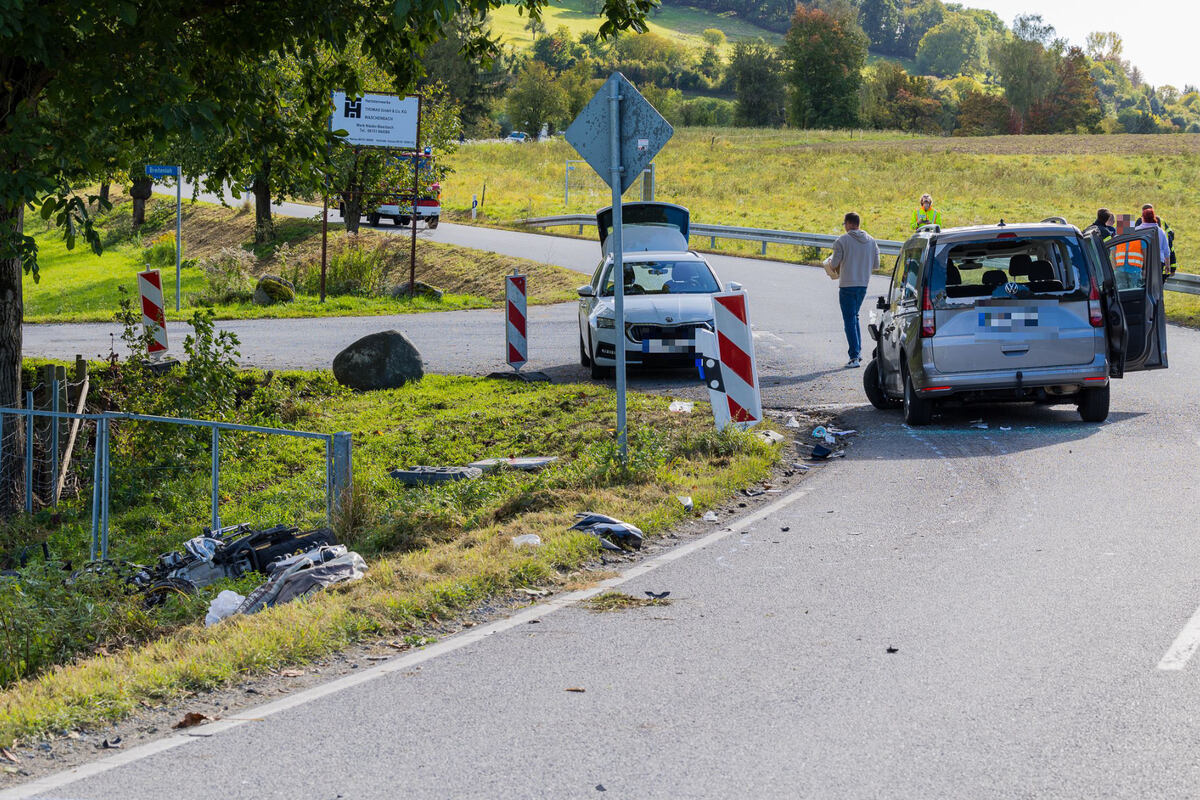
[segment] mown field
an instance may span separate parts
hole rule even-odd
[[[722,31],[727,36],[726,57],[732,50],[732,44],[740,41],[762,38],[773,44],[782,43],[782,35],[730,16],[723,16],[699,9],[675,6],[659,6],[648,20],[648,31],[694,48],[702,48],[706,46],[700,35],[706,29],[714,28]],[[545,8],[541,15],[547,31],[554,31],[560,26],[566,26],[577,39],[582,32],[596,33],[600,21],[595,11],[589,9],[583,0],[565,0]],[[522,50],[533,44],[533,33],[525,28],[530,18],[519,14],[516,6],[503,6],[492,11],[489,18],[493,34],[497,35],[503,43]]]
[[[1200,141],[1200,135],[1040,136],[960,138],[913,137],[895,133],[681,128],[655,159],[657,199],[686,205],[697,222],[840,234],[842,214],[852,209],[862,214],[865,229],[880,239],[904,239],[911,214],[921,193],[931,192],[948,225],[1032,221],[1059,215],[1082,227],[1090,223],[1101,205],[1120,213],[1136,213],[1144,202],[1151,202],[1176,231],[1180,270],[1200,272]],[[486,182],[485,219],[506,223],[528,216],[591,212],[609,202],[606,188],[584,163],[575,166],[570,206],[564,206],[564,166],[576,154],[562,138],[521,145],[473,143],[448,158],[456,173],[443,182],[443,204],[451,209],[467,209]],[[1171,292],[1168,305],[1178,319],[1198,316],[1200,302]],[[717,241],[723,252],[757,253],[758,244]],[[775,259],[800,259],[795,247],[771,246],[767,252]],[[625,199],[640,200],[640,185],[634,184]],[[708,249],[708,238],[694,238],[692,246]]]

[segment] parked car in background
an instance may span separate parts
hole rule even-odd
[[[507,142],[523,143],[530,137],[527,133],[520,131],[512,131],[506,138]]]
[[[937,405],[948,402],[1030,401],[1048,404],[1074,404],[1085,421],[1103,421],[1109,413],[1110,381],[1132,371],[1167,368],[1166,328],[1156,227],[1103,239],[1092,227],[1084,231],[1057,219],[1041,223],[954,228],[924,227],[905,242],[896,263],[888,295],[877,300],[880,319],[868,326],[877,347],[863,377],[866,396],[878,408],[902,407],[906,424],[928,424]]]
[[[596,213],[603,256],[588,284],[579,288],[579,342],[581,366],[590,367],[592,378],[608,377],[616,363],[616,347],[624,347],[628,366],[675,367],[694,365],[696,358],[695,329],[713,330],[712,295],[724,290],[714,270],[702,256],[688,249],[689,211],[681,206],[656,202],[623,203],[623,276],[625,327],[620,333],[615,325],[611,206]],[[735,290],[741,287],[735,283],[728,288]]]

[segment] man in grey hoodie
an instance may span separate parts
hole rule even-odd
[[[859,319],[859,311],[865,297],[870,277],[880,264],[880,255],[877,243],[871,236],[860,229],[860,217],[855,211],[845,214],[843,226],[846,232],[835,241],[833,252],[825,261],[824,265],[831,278],[839,279],[839,299],[848,346],[849,359],[845,367],[852,368],[859,367],[861,362],[861,335]]]

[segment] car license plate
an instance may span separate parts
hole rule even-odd
[[[695,339],[643,339],[642,344],[641,351],[646,354],[655,353],[689,353],[694,351],[695,345]]]
[[[978,326],[985,331],[1009,331],[1037,327],[1039,323],[1039,314],[1037,308],[1027,309],[994,310],[978,311]]]

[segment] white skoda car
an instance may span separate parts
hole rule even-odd
[[[579,287],[580,364],[591,368],[592,378],[608,377],[616,363],[616,348],[620,340],[629,366],[658,367],[692,366],[696,359],[695,329],[713,330],[712,294],[724,290],[715,272],[702,256],[688,249],[689,214],[686,208],[668,203],[642,202],[622,204],[622,216],[625,329],[620,337],[615,328],[613,265],[611,234],[612,218],[611,206],[596,213],[603,257],[589,284]],[[731,283],[728,290],[739,290],[739,284]]]

